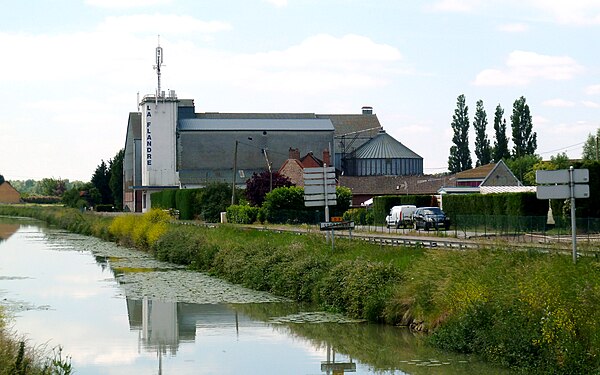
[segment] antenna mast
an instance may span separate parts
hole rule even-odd
[[[157,71],[158,84],[157,93],[157,97],[162,94],[161,93],[161,71],[160,69],[163,62],[163,50],[161,46],[160,45],[160,35],[158,35],[158,45],[156,48],[156,64],[153,68]]]

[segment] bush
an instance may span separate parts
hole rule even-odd
[[[259,211],[258,207],[243,205],[234,205],[227,208],[227,220],[229,223],[242,224],[251,224],[257,221]]]

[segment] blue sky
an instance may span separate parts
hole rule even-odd
[[[124,144],[128,113],[136,110],[137,95],[154,93],[157,77],[152,67],[158,33],[164,52],[162,88],[175,90],[180,98],[194,98],[197,112],[271,112],[360,113],[362,105],[372,105],[385,130],[424,158],[425,174],[446,171],[452,133],[450,124],[458,95],[465,94],[472,123],[476,101],[482,99],[488,116],[488,134],[493,143],[493,114],[498,103],[504,108],[508,124],[514,100],[524,95],[529,104],[538,138],[538,153],[546,159],[560,151],[578,159],[588,134],[600,127],[600,53],[596,47],[600,36],[600,0],[408,0],[243,0],[199,1],[177,0],[58,0],[9,2],[0,14],[0,101],[0,171],[8,180],[49,177],[88,181],[101,159],[110,160]],[[475,135],[471,127],[470,139],[473,144]]]

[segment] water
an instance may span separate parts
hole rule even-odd
[[[354,322],[338,315],[321,313],[271,295],[246,289],[170,264],[156,261],[144,254],[95,239],[45,227],[42,223],[26,219],[0,218],[0,301],[14,318],[11,323],[18,335],[26,337],[29,344],[48,352],[60,345],[70,358],[77,374],[342,374],[460,374],[503,373],[472,358],[439,352],[425,346],[419,338],[402,328]]]

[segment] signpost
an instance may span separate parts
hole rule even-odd
[[[541,170],[536,171],[536,182],[541,185],[536,187],[536,195],[538,199],[571,199],[571,217],[572,241],[573,263],[576,263],[577,256],[576,241],[576,217],[575,198],[589,198],[590,194],[589,185],[586,184],[589,182],[589,169],[575,169],[571,166],[568,170],[545,171]]]
[[[304,189],[305,193],[304,198],[306,207],[325,207],[325,223],[330,223],[329,212],[329,205],[337,205],[336,198],[335,168],[324,164],[323,167],[309,168],[304,168]],[[334,248],[333,229],[331,229],[332,249]]]

